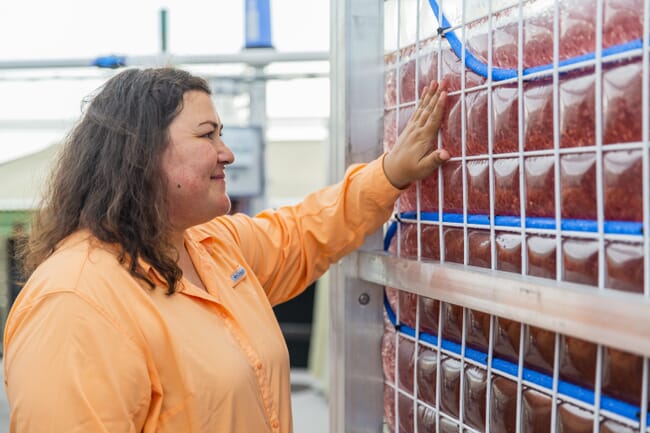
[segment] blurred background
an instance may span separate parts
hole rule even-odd
[[[41,187],[60,143],[82,112],[84,102],[105,80],[126,67],[174,65],[207,78],[212,86],[216,108],[225,126],[224,140],[234,150],[237,160],[229,174],[229,190],[236,210],[253,214],[264,208],[294,203],[313,190],[329,182],[329,0],[273,0],[207,1],[187,0],[100,1],[62,0],[53,3],[42,0],[0,1],[0,113],[0,322],[3,328],[9,308],[19,289],[19,265],[12,257],[15,241],[28,229],[30,213],[39,203]],[[326,404],[327,386],[327,305],[325,276],[294,301],[275,309],[291,353],[296,399],[296,432],[302,417],[312,421],[308,431],[327,430]],[[0,407],[0,432],[9,430],[6,404]]]

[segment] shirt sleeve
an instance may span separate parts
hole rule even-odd
[[[354,165],[348,169],[342,182],[325,188],[309,195],[299,204],[261,213],[254,218],[238,215],[228,219],[246,260],[263,286],[272,305],[287,301],[301,292],[328,269],[330,265],[360,246],[368,235],[378,230],[391,214],[394,203],[401,191],[390,183],[383,172],[383,156],[370,163]]]
[[[5,334],[5,386],[11,406],[10,431],[24,433],[48,432],[57,433],[141,432],[153,395],[146,364],[135,344],[107,316],[77,295],[69,292],[49,294],[34,304],[12,313]]]

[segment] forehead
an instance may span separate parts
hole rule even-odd
[[[186,92],[183,96],[183,104],[182,109],[178,114],[174,120],[184,123],[186,122],[199,123],[206,121],[212,121],[220,124],[219,118],[210,95],[202,91],[193,90]]]

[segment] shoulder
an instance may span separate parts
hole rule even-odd
[[[68,290],[78,288],[80,280],[102,273],[126,271],[117,258],[118,249],[102,243],[89,233],[85,232],[77,232],[62,241],[51,256],[38,266],[28,281],[28,285],[34,285],[39,282],[47,281],[49,286],[54,286]]]
[[[75,317],[83,317],[89,326],[102,323],[107,324],[132,340],[136,341],[134,330],[137,326],[136,313],[146,311],[152,292],[145,283],[139,281],[130,274],[124,265],[119,262],[117,249],[101,243],[91,235],[77,232],[62,241],[54,253],[39,266],[29,278],[15,301],[8,319],[5,338],[27,323],[52,323],[58,320],[67,323]],[[163,297],[165,291],[158,291]]]
[[[119,261],[117,248],[103,244],[87,232],[76,232],[61,242],[53,254],[40,264],[26,282],[17,301],[18,308],[28,306],[45,298],[60,293],[70,293],[75,294],[92,304],[102,305],[110,297],[116,295],[111,293],[117,291],[125,292],[131,286],[140,286]],[[118,295],[123,296],[123,292]]]

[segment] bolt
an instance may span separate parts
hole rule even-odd
[[[361,305],[366,305],[368,304],[370,300],[370,296],[366,293],[363,293],[359,296],[358,301]]]

